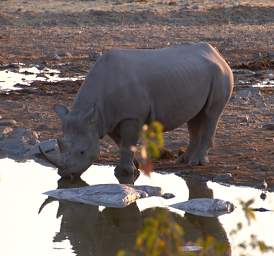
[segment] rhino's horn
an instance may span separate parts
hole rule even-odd
[[[48,197],[42,204],[39,209],[38,214],[40,214],[42,210],[43,210],[45,206],[55,201],[58,201],[54,198]]]
[[[60,159],[57,157],[53,157],[51,154],[51,156],[46,154],[41,148],[40,146],[38,147],[41,154],[47,161],[55,166],[60,169],[62,168],[62,165],[60,163]]]

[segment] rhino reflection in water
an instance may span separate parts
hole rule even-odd
[[[204,164],[208,162],[208,151],[212,144],[218,120],[231,94],[233,85],[233,75],[231,69],[217,50],[207,43],[193,44],[189,43],[174,47],[161,49],[118,49],[112,50],[100,57],[86,78],[77,94],[70,112],[64,105],[55,105],[54,110],[62,120],[63,138],[58,140],[60,152],[55,157],[42,152],[47,159],[58,167],[60,176],[80,176],[96,159],[99,152],[99,140],[108,134],[117,144],[120,148],[120,161],[115,170],[115,175],[121,183],[133,183],[139,175],[138,165],[134,158],[134,154],[131,149],[137,143],[140,131],[143,125],[156,121],[162,123],[165,131],[170,131],[187,122],[190,135],[190,144],[184,155],[180,157],[178,161],[193,165]]]
[[[61,242],[68,239],[72,245],[72,249],[77,256],[106,256],[115,256],[120,249],[131,251],[135,245],[136,235],[143,226],[145,218],[154,216],[155,208],[151,208],[140,212],[136,204],[132,204],[125,208],[106,208],[100,213],[97,206],[74,203],[60,200],[59,203],[57,217],[62,216],[60,230],[53,239],[54,242]],[[185,213],[184,217],[175,213],[169,212],[172,216],[176,223],[183,227],[185,233],[182,239],[182,245],[189,242],[194,243],[199,239],[206,240],[209,235],[214,238],[226,248],[226,252],[221,255],[226,256],[231,255],[228,239],[224,229],[218,219],[214,217],[203,217]],[[189,199],[196,198],[203,198],[205,197],[212,198],[212,192],[207,186],[205,182],[200,182],[193,179],[186,180],[189,190]],[[71,184],[66,181],[65,182],[59,181],[58,188],[86,186],[88,184],[79,179],[77,183]],[[56,199],[49,198],[45,201],[49,202]]]

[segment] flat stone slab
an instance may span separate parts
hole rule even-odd
[[[194,198],[196,199],[191,199],[185,202],[183,202],[171,205],[169,206],[184,211],[191,214],[207,217],[216,217],[233,211],[235,207],[232,203],[220,199],[202,198]]]
[[[55,139],[48,139],[50,140],[43,141],[36,144],[32,147],[29,150],[26,154],[28,156],[32,156],[41,154],[39,148],[39,147],[44,151],[42,152],[49,153],[58,150],[57,140]]]
[[[143,186],[137,186],[121,184],[99,184],[97,185],[76,188],[62,189],[58,189],[46,192],[44,194],[57,199],[62,200],[68,200],[73,202],[77,202],[86,204],[110,207],[117,208],[122,208],[134,203],[137,199],[144,198],[151,196],[161,196],[161,187]]]

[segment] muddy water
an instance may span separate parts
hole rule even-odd
[[[27,67],[22,63],[15,69],[8,69],[0,70],[0,91],[5,91],[20,90],[22,86],[30,86],[32,82],[37,81],[53,82],[66,81],[70,81],[83,80],[84,78],[83,76],[67,77],[60,77],[60,71],[56,69],[45,68],[41,69],[35,66]]]
[[[253,87],[273,87],[274,85],[274,71],[272,70],[265,70],[253,71],[246,69],[235,69],[237,70],[233,70],[235,81],[237,86],[240,87],[252,86]]]
[[[161,186],[164,193],[173,193],[175,197],[167,200],[159,197],[141,199],[128,207],[121,209],[105,208],[64,201],[53,200],[44,196],[43,192],[57,188],[72,187],[104,183],[117,183],[113,173],[113,167],[93,166],[81,177],[84,179],[72,184],[64,181],[60,181],[55,169],[42,166],[34,162],[17,163],[9,159],[1,159],[0,164],[0,200],[1,204],[0,219],[0,255],[10,256],[25,255],[45,255],[49,256],[72,255],[114,255],[119,248],[132,248],[137,230],[141,228],[145,217],[153,215],[151,207],[162,206],[183,201],[197,197],[212,197],[230,201],[238,207],[232,213],[216,218],[200,217],[182,212],[170,212],[175,218],[177,223],[185,228],[185,241],[195,241],[203,235],[210,235],[231,246],[233,256],[240,255],[240,251],[237,246],[240,242],[249,241],[251,234],[255,234],[260,239],[273,246],[274,242],[273,230],[274,222],[274,212],[254,212],[257,220],[248,225],[245,217],[239,205],[239,198],[246,201],[251,198],[255,198],[254,208],[274,209],[274,193],[268,193],[265,200],[260,199],[261,191],[245,187],[225,186],[210,182],[202,182],[190,179],[185,180],[173,174],[165,174],[153,173],[151,178],[142,175],[135,184],[143,184]],[[239,222],[243,223],[243,230],[233,237],[230,233]],[[257,251],[247,248],[250,255],[262,255]]]

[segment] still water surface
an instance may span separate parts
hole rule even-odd
[[[72,81],[83,80],[84,78],[83,76],[67,77],[61,77],[60,75],[60,71],[56,69],[52,69],[48,68],[40,69],[34,66],[30,67],[25,67],[25,65],[21,63],[21,66],[19,66],[17,71],[9,70],[0,70],[0,91],[4,91],[6,92],[16,90],[21,90],[22,85],[26,85],[30,86],[32,82],[37,81],[51,82],[68,81]]]
[[[232,213],[216,218],[201,217],[181,212],[172,213],[178,224],[184,226],[186,241],[194,241],[204,235],[210,235],[223,242],[230,243],[232,255],[239,256],[240,252],[236,245],[249,239],[251,234],[255,234],[258,238],[273,246],[274,242],[273,230],[274,224],[274,212],[255,212],[256,220],[249,227],[239,204],[238,199],[246,200],[252,198],[256,199],[253,207],[261,207],[274,210],[274,193],[268,193],[266,200],[260,199],[260,191],[252,188],[232,186],[228,187],[212,182],[200,182],[190,179],[184,180],[174,174],[166,174],[152,173],[151,178],[141,175],[135,184],[139,185],[144,184],[162,187],[164,193],[173,193],[176,197],[168,200],[159,197],[155,197],[137,200],[137,204],[133,204],[126,208],[120,209],[106,208],[50,199],[42,193],[51,189],[107,183],[118,183],[113,174],[113,167],[99,166],[93,166],[82,176],[83,180],[73,185],[60,181],[55,169],[43,166],[31,161],[19,163],[9,159],[1,159],[0,164],[0,200],[1,204],[0,219],[0,255],[10,256],[27,255],[55,256],[70,255],[86,256],[90,255],[103,256],[114,255],[119,248],[130,248],[134,245],[136,232],[141,228],[145,217],[152,215],[151,207],[162,206],[183,201],[196,197],[212,197],[230,201],[238,207]],[[242,222],[244,227],[242,231],[235,236],[230,236],[230,231],[235,228],[238,222]],[[273,255],[273,253],[262,254],[249,248],[246,252],[253,256],[266,255]]]

